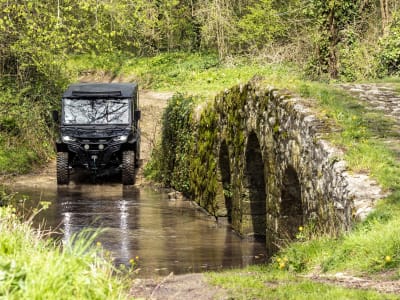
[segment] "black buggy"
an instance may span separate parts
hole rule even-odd
[[[60,122],[60,138],[56,141],[57,157],[57,184],[69,184],[71,170],[77,168],[84,168],[90,170],[94,179],[102,172],[114,168],[120,168],[122,175],[122,184],[127,185],[135,184],[135,169],[138,165],[140,152],[140,131],[138,122],[140,118],[140,111],[138,107],[138,85],[134,83],[83,83],[70,85],[63,95],[61,118],[59,118],[58,112],[54,112],[54,119]]]

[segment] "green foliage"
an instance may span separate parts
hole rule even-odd
[[[32,167],[39,159],[36,153],[34,153],[31,149],[23,147],[12,146],[0,151],[0,162],[1,170],[0,175],[13,174],[21,174],[30,171]],[[15,145],[19,143],[16,142]]]
[[[28,222],[20,222],[15,214],[15,210],[10,207],[0,207],[0,229],[2,233],[0,240],[0,297],[8,299],[127,299],[126,282],[121,277],[115,276],[115,272],[110,259],[101,248],[93,246],[98,233],[92,233],[85,231],[71,238],[68,243],[62,246],[50,239],[44,239],[44,232],[33,230]]]
[[[379,47],[368,41],[375,41],[380,35],[380,7],[377,3],[345,0],[335,1],[310,1],[306,3],[298,0],[284,1],[269,0],[253,1],[208,0],[194,1],[135,1],[134,5],[128,0],[82,1],[67,0],[55,3],[51,1],[11,1],[1,0],[0,27],[2,48],[0,60],[1,72],[22,85],[40,82],[45,91],[65,85],[64,63],[66,54],[108,54],[113,57],[123,52],[141,56],[173,51],[202,51],[218,53],[218,60],[229,61],[231,55],[242,53],[257,54],[267,52],[267,56],[282,61],[303,61],[309,56],[308,73],[311,78],[322,79],[333,77],[353,80],[365,76],[374,76],[378,60],[364,58],[378,55],[380,49],[387,50],[381,56],[381,61],[390,68],[389,73],[395,73],[396,18],[389,35]],[[305,53],[301,50],[312,48],[316,51]]]
[[[343,41],[343,32],[350,27],[350,23],[359,18],[359,9],[360,1],[347,0],[333,1],[323,1],[312,1],[313,5],[307,10],[308,17],[313,17],[318,25],[316,29],[313,41],[315,45],[316,50],[313,57],[309,60],[307,70],[308,75],[313,79],[317,79],[324,76],[330,78],[337,79],[339,76],[339,60],[338,47]]]
[[[175,91],[193,95],[213,96],[228,87],[247,82],[256,74],[268,78],[269,84],[278,85],[283,83],[289,85],[299,78],[300,72],[293,64],[271,64],[243,57],[236,57],[225,63],[219,62],[216,54],[175,52],[173,53],[165,53],[152,57],[138,57],[125,53],[117,53],[113,55],[86,55],[74,56],[69,59],[67,64],[69,69],[75,74],[76,78],[89,72],[101,75],[109,71],[110,75],[118,75],[123,78],[138,81],[141,88],[165,91]]]
[[[378,52],[381,50],[379,46],[375,41],[362,41],[358,33],[350,29],[342,31],[343,41],[338,47],[339,67],[339,79],[346,82],[365,80],[369,78],[376,78],[379,71],[378,59],[377,61]]]
[[[400,75],[400,10],[394,16],[387,35],[383,37],[380,41],[382,50],[379,55],[380,66],[381,76],[394,75]]]
[[[52,139],[53,135],[51,126],[50,115],[52,104],[45,101],[47,95],[37,95],[35,90],[42,87],[35,86],[31,88],[27,88],[23,90],[19,90],[15,87],[10,85],[7,86],[0,83],[0,91],[2,91],[0,98],[0,138],[0,143],[2,146],[0,152],[0,163],[1,173],[12,173],[17,174],[25,172],[29,170],[36,161],[46,161],[53,149],[52,144]]]
[[[249,52],[256,49],[260,50],[267,44],[280,37],[285,33],[286,29],[284,22],[280,17],[278,11],[273,8],[273,0],[261,0],[248,7],[248,11],[238,22],[239,34],[237,38],[240,48],[244,49]]]
[[[181,94],[175,94],[169,101],[168,105],[163,115],[162,122],[162,136],[160,145],[156,148],[152,154],[152,160],[146,168],[146,174],[161,182],[168,187],[172,187],[187,194],[190,192],[189,169],[191,150],[193,142],[193,127],[192,116],[194,104],[196,99],[192,97],[187,97]]]

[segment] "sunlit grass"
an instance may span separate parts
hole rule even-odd
[[[126,284],[121,278],[113,275],[114,269],[110,261],[99,247],[93,247],[96,235],[87,231],[73,237],[66,244],[61,245],[50,239],[44,239],[44,232],[32,229],[30,222],[21,222],[17,217],[13,208],[9,207],[0,207],[0,214],[0,274],[0,297],[6,299],[127,299]]]
[[[120,75],[126,79],[138,81],[141,88],[165,91],[181,92],[193,95],[212,96],[225,89],[237,84],[246,83],[255,75],[266,77],[271,85],[282,86],[283,82],[289,85],[298,79],[298,73],[293,66],[285,65],[264,64],[245,58],[235,58],[228,62],[220,63],[216,54],[194,53],[165,53],[152,57],[137,57],[122,55],[115,57],[89,56],[91,55],[72,57],[68,64],[70,69],[77,79],[82,74],[86,71],[108,71],[114,74],[115,76]]]
[[[352,289],[320,283],[304,278],[297,277],[287,272],[276,270],[271,267],[255,266],[241,270],[237,270],[208,274],[209,282],[229,290],[229,295],[234,299],[294,299],[298,300],[343,299],[397,299],[397,295],[391,295],[370,291]]]

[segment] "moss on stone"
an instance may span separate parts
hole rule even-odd
[[[193,105],[193,100],[186,100],[182,97],[171,101],[166,111],[165,122],[171,118],[174,122],[162,130],[166,132],[162,139],[169,138],[170,141],[162,141],[163,149],[163,176],[171,176],[166,182],[176,189],[185,188],[190,197],[215,216],[227,213],[228,209],[224,204],[229,202],[232,207],[229,208],[234,229],[243,234],[251,234],[258,222],[264,222],[267,236],[267,242],[271,247],[284,238],[288,230],[280,227],[280,218],[287,218],[298,224],[306,224],[310,218],[319,224],[321,230],[326,231],[350,227],[351,219],[351,201],[345,197],[349,194],[345,189],[344,180],[332,164],[332,156],[327,155],[322,144],[318,143],[311,127],[319,120],[307,124],[302,113],[297,110],[296,99],[291,99],[287,92],[280,93],[272,88],[263,88],[256,82],[234,87],[218,95],[214,101],[201,106],[201,111]],[[301,202],[302,213],[295,216],[281,216],[281,195],[285,171],[290,165],[299,183],[301,192],[299,199],[293,199]],[[251,203],[249,186],[252,182],[246,182],[246,161],[252,160],[248,153],[261,153],[263,165],[257,164],[264,174],[265,206],[258,206],[259,198],[255,203]],[[223,141],[227,146],[226,158],[229,162],[230,183],[223,182],[219,168],[220,151]],[[249,136],[253,132],[257,137],[256,149],[247,150]],[[335,189],[343,190],[343,195],[335,198],[330,197]],[[254,207],[265,207],[265,211],[254,213]],[[225,192],[227,187],[223,185],[229,184],[229,195]],[[336,209],[335,205],[345,207],[341,210]],[[197,118],[193,118],[195,108]],[[335,176],[339,178],[332,183]]]

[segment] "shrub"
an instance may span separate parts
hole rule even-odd
[[[379,57],[381,69],[381,75],[385,76],[388,75],[400,75],[400,10],[394,16],[387,35],[383,38],[382,38],[380,42],[382,50]]]

